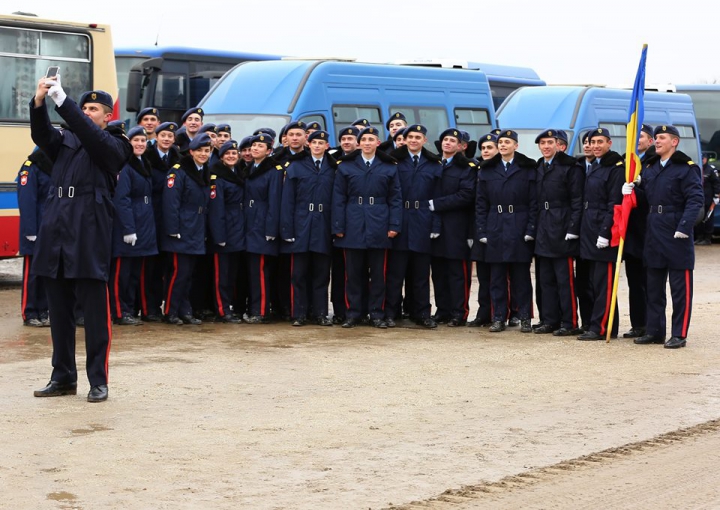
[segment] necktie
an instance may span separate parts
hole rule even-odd
[[[509,164],[505,162],[504,165],[504,169],[506,173],[507,173],[509,165]]]
[[[165,154],[162,156],[162,160],[163,164],[167,165],[167,162],[168,158],[167,154]]]
[[[442,159],[442,162],[443,168],[446,167],[447,163],[447,159]]]
[[[321,168],[321,161],[319,160],[315,160],[315,166],[317,171],[319,172]]]
[[[370,161],[366,161],[366,166],[369,170],[371,165]]]
[[[419,159],[420,158],[416,155],[414,155],[413,158],[413,164],[415,168],[417,168]]]
[[[590,173],[591,168],[592,168],[590,163],[586,163],[586,175]]]

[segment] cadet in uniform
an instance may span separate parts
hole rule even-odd
[[[155,142],[156,135],[155,131],[160,123],[158,108],[152,107],[148,107],[141,110],[136,117],[137,125],[144,128],[147,135],[147,145],[152,146]]]
[[[585,180],[584,195],[584,208],[581,227],[580,252],[582,258],[590,263],[589,272],[593,294],[593,307],[588,330],[577,338],[586,341],[605,339],[610,311],[611,299],[617,255],[617,247],[610,247],[611,231],[614,215],[614,207],[622,202],[621,188],[624,181],[624,161],[618,153],[611,150],[612,142],[609,132],[604,128],[597,128],[588,135],[595,159]],[[616,338],[619,319],[617,303],[611,336]]]
[[[695,245],[704,246],[708,246],[712,244],[712,235],[714,231],[714,209],[720,202],[720,179],[717,168],[708,162],[708,153],[702,153],[703,187],[705,202],[705,216],[702,223],[695,227]]]
[[[368,305],[371,323],[374,327],[386,328],[384,305],[386,288],[387,251],[393,238],[400,232],[402,213],[402,198],[396,160],[377,149],[379,144],[379,131],[373,127],[367,127],[358,134],[360,153],[354,153],[341,159],[335,178],[332,205],[332,233],[337,237],[335,245],[345,249],[347,317],[342,327],[351,328],[359,324],[363,311],[362,287],[369,271],[370,276]]]
[[[222,124],[218,124],[215,128],[215,137],[213,150],[208,164],[211,167],[220,161],[219,152],[220,148],[226,143],[232,139],[231,125],[224,123]]]
[[[309,139],[307,138],[311,134],[316,131],[322,130],[323,129],[320,123],[316,121],[315,122],[311,122],[307,124],[306,125],[305,131],[306,137],[306,145],[309,145]]]
[[[640,190],[649,206],[644,258],[647,269],[647,334],[634,340],[636,344],[664,343],[664,347],[671,349],[684,347],[690,323],[692,305],[694,256],[693,235],[693,226],[703,207],[703,194],[699,167],[677,148],[681,138],[676,127],[662,124],[654,129],[656,154],[645,162],[641,177]],[[673,304],[671,338],[665,342],[666,328],[666,288],[668,276]],[[622,190],[623,195],[632,193],[634,183],[625,183]]]
[[[179,163],[173,166],[167,175],[166,186],[163,193],[163,213],[164,235],[161,239],[161,248],[168,253],[165,277],[165,321],[171,324],[201,324],[202,321],[194,317],[190,297],[193,272],[198,255],[205,254],[206,221],[207,209],[210,194],[207,173],[207,162],[209,158],[212,144],[211,139],[206,133],[195,137],[188,146],[189,155],[183,157]]]
[[[231,310],[237,284],[239,271],[245,271],[245,267],[241,266],[242,258],[241,254],[245,249],[244,190],[245,176],[238,166],[239,160],[238,145],[236,141],[230,140],[222,145],[218,152],[219,161],[210,167],[211,180],[210,199],[208,210],[208,247],[212,255],[213,266],[212,279],[216,321],[227,323],[240,323],[243,319]],[[245,295],[247,291],[243,290],[237,294]]]
[[[386,129],[388,133],[388,139],[379,145],[378,150],[389,153],[400,147],[395,144],[395,136],[398,131],[403,131],[407,126],[407,121],[405,115],[401,112],[395,112],[390,117],[386,123]]]
[[[78,104],[64,94],[58,74],[57,81],[40,78],[34,98],[30,102],[31,137],[53,162],[51,195],[48,200],[36,242],[32,273],[43,277],[48,299],[53,349],[51,380],[45,388],[34,393],[37,398],[77,394],[77,371],[75,359],[75,324],[74,308],[77,300],[85,316],[86,369],[91,388],[87,399],[91,402],[101,402],[108,398],[108,366],[111,336],[111,325],[107,284],[110,264],[113,208],[111,197],[118,173],[133,151],[126,137],[120,133],[114,134],[104,129],[112,117],[113,103],[111,96],[102,90],[83,93]],[[56,130],[50,122],[45,101],[46,94],[52,98],[68,129]]]
[[[39,327],[50,325],[49,321],[47,297],[42,280],[30,272],[34,252],[34,248],[51,186],[51,174],[53,163],[42,150],[37,149],[28,158],[20,169],[18,177],[17,195],[20,218],[20,233],[19,252],[23,259],[23,272],[21,302],[21,313],[23,320],[23,325]]]
[[[491,333],[505,330],[506,312],[509,304],[508,286],[518,307],[518,314],[522,332],[531,332],[530,318],[532,311],[532,286],[530,278],[530,265],[534,249],[534,240],[536,233],[537,204],[536,197],[536,162],[516,151],[518,144],[518,134],[511,130],[503,130],[498,139],[499,154],[482,167],[478,183],[476,219],[478,240],[486,245],[486,261],[490,263],[491,277],[490,291],[493,308],[493,324],[490,328]]]
[[[578,307],[581,320],[581,329],[586,332],[589,328],[594,302],[594,296],[592,287],[591,266],[591,262],[582,258],[581,255],[576,258],[576,275],[575,280],[578,299]],[[584,171],[586,180],[591,169],[593,161],[595,160],[590,143],[589,135],[592,131],[587,131],[581,138],[583,146],[583,151],[584,155],[578,158],[578,162]]]
[[[182,127],[176,132],[176,144],[181,153],[186,154],[191,140],[199,134],[199,131],[203,124],[204,113],[202,109],[196,107],[188,110],[182,115],[181,120]]]
[[[291,284],[291,315],[294,327],[306,324],[309,309],[313,312],[312,321],[322,326],[331,326],[333,322],[328,319],[328,289],[330,273],[332,241],[331,228],[331,205],[336,163],[326,152],[329,146],[329,133],[323,130],[316,130],[308,136],[309,152],[301,152],[290,157],[283,186],[281,212],[281,233],[283,240],[281,251],[290,254]],[[308,295],[312,300],[308,304]]]
[[[577,299],[574,286],[574,259],[579,253],[579,243],[583,200],[584,174],[576,159],[560,151],[557,145],[557,131],[550,129],[539,134],[535,140],[543,156],[538,160],[537,175],[537,202],[538,206],[537,233],[535,245],[536,263],[535,269],[537,286],[540,290],[541,298],[538,302],[543,323],[533,330],[539,334],[553,333],[556,337],[580,334],[577,312]]]
[[[441,133],[440,138],[442,153],[442,176],[438,196],[431,200],[431,208],[440,219],[441,223],[440,236],[432,241],[432,275],[437,315],[447,318],[447,323],[450,328],[466,324],[469,311],[469,292],[473,269],[469,265],[471,243],[467,240],[473,238],[472,229],[475,199],[475,189],[477,174],[477,165],[466,157],[461,148],[461,132],[455,128],[450,128]]]
[[[115,207],[115,215],[113,225],[113,258],[111,270],[110,289],[111,314],[116,325],[137,325],[142,323],[136,317],[136,300],[140,278],[143,258],[158,254],[152,199],[152,170],[150,164],[144,157],[147,145],[145,130],[141,125],[128,131],[128,137],[133,149],[133,154],[120,172],[113,200]]]

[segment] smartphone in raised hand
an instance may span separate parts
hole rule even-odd
[[[59,66],[49,66],[46,73],[45,78],[48,79],[55,79],[59,72]]]

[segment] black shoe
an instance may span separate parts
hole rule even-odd
[[[598,333],[597,333],[591,330],[588,330],[588,331],[578,336],[577,339],[583,341],[597,341],[602,340],[605,338]]]
[[[552,333],[554,334],[556,330],[560,329],[551,325],[543,323],[543,324],[536,327],[533,326],[534,330],[533,328],[534,333],[539,334],[548,334]],[[556,336],[560,336],[562,335],[558,335]]]
[[[150,315],[142,315],[141,318],[143,322],[156,323],[161,322],[162,320],[161,316],[152,314]]]
[[[557,336],[561,337],[568,336],[576,336],[584,333],[584,331],[580,328],[569,329],[569,328],[562,327],[553,332],[553,336]]]
[[[34,397],[52,397],[70,395],[77,395],[77,383],[69,383],[63,384],[50,380],[46,387],[40,390],[34,390]]]
[[[447,324],[448,327],[457,327],[464,326],[467,322],[459,318],[452,318]]]
[[[259,315],[252,315],[247,318],[246,321],[249,324],[267,324],[271,321],[265,316]]]
[[[360,322],[358,319],[353,319],[349,318],[344,321],[341,328],[353,328],[357,326]]]
[[[41,322],[43,327],[50,327],[51,323],[48,315],[42,315],[40,316],[40,320]]]
[[[431,317],[437,324],[442,324],[449,323],[450,319],[452,318],[444,315],[442,315],[436,314]],[[424,319],[418,319],[421,321]]]
[[[685,338],[673,336],[664,344],[664,348],[669,349],[675,349],[685,347],[687,342]]]
[[[304,326],[306,323],[306,319],[303,317],[298,317],[293,320],[291,325],[295,327],[297,327]]]
[[[346,318],[344,316],[334,315],[332,319],[332,324],[338,324],[342,325],[346,320]]]
[[[647,334],[648,335],[643,335],[639,337],[635,338],[633,342],[638,345],[655,344],[665,344],[665,338]]]
[[[108,387],[105,383],[104,385],[92,386],[89,392],[87,397],[87,401],[94,403],[106,401],[108,397]]]
[[[639,338],[645,336],[646,332],[646,328],[637,327],[632,327],[629,331],[623,334],[623,338]]]
[[[333,321],[332,321],[328,318],[324,316],[323,316],[316,318],[316,324],[320,326],[331,326],[333,325]]]
[[[225,323],[238,324],[242,323],[242,319],[236,316],[232,315],[225,315],[221,316],[217,316],[215,319],[215,322]]]
[[[185,315],[180,317],[180,318],[184,324],[197,325],[198,325],[202,324],[202,320],[199,319],[192,315]]]
[[[141,321],[134,317],[127,315],[121,318],[117,319],[113,319],[113,323],[117,325],[140,325],[144,324]]]
[[[394,319],[392,318],[386,318],[385,321],[388,328],[394,328],[396,327],[396,323]]]
[[[517,317],[513,317],[509,319],[507,325],[509,327],[516,327],[520,325],[521,324],[521,320]]]
[[[493,321],[489,329],[490,332],[500,332],[504,331],[506,327],[504,321]]]
[[[183,321],[176,315],[166,315],[163,320],[167,323],[170,324],[179,325],[183,325]]]
[[[437,328],[438,324],[433,318],[427,317],[429,318],[422,319],[421,321],[421,325],[426,328],[428,329],[432,329]],[[449,326],[449,321],[448,324]]]
[[[84,329],[85,324],[84,317],[80,317],[75,320],[77,328],[78,327],[83,327]]]
[[[523,319],[519,322],[521,322],[521,327],[520,331],[523,333],[531,333],[532,331],[531,323],[530,319]]]
[[[537,323],[532,325],[532,329],[535,330],[545,325],[544,321],[541,321]]]
[[[699,240],[694,243],[695,245],[700,246],[709,246],[712,244],[711,240],[707,238],[703,238],[702,240]]]
[[[387,329],[388,327],[387,323],[382,319],[371,319],[370,323],[372,327],[383,329]]]
[[[43,325],[42,321],[37,318],[30,318],[32,319],[27,319],[23,321],[23,325],[26,326],[39,327],[43,327]]]

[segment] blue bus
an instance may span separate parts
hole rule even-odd
[[[283,60],[241,63],[222,78],[202,101],[206,122],[231,124],[235,139],[250,134],[259,127],[269,127],[277,131],[291,120],[316,121],[336,137],[341,129],[359,118],[366,118],[384,133],[386,122],[393,112],[403,111],[409,123],[423,123],[428,129],[428,140],[431,145],[443,130],[450,126],[467,131],[475,141],[495,126],[495,114],[487,77],[479,71],[427,68],[386,64],[371,64],[326,60]]]
[[[541,130],[550,128],[566,130],[569,138],[568,154],[578,156],[582,155],[581,135],[588,130],[599,126],[608,129],[613,139],[613,150],[621,154],[626,153],[626,128],[630,106],[631,90],[586,86],[542,86],[521,88],[512,93],[498,111],[498,122],[501,128],[515,129],[519,135],[520,151],[532,158],[540,158],[540,153],[533,140]],[[652,125],[671,124],[677,127],[681,135],[679,148],[695,161],[700,161],[700,144],[696,119],[691,98],[685,94],[646,91],[644,95],[644,122]]]
[[[196,48],[151,46],[142,48],[115,48],[115,57],[120,106],[120,118],[134,126],[136,113],[145,107],[152,106],[159,108],[162,121],[178,121],[186,110],[197,105],[214,84],[230,69],[241,62],[263,60],[277,60],[281,56]]]

